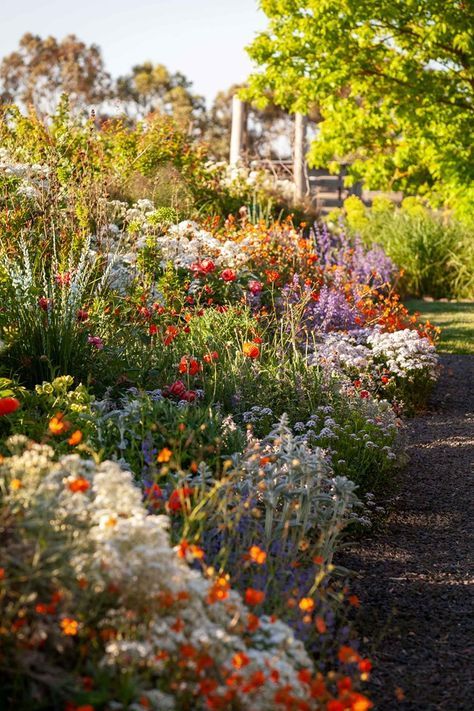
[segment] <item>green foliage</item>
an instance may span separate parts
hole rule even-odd
[[[406,301],[406,306],[413,312],[417,313],[422,321],[428,321],[441,328],[441,333],[438,346],[440,352],[469,355],[474,356],[474,302],[458,302],[414,300]]]
[[[269,18],[269,28],[258,35],[248,50],[258,69],[250,78],[250,89],[245,95],[265,104],[269,91],[276,103],[292,111],[307,111],[313,101],[319,104],[323,119],[309,155],[311,164],[339,169],[340,162],[349,162],[352,181],[362,178],[370,188],[429,194],[435,202],[456,203],[464,187],[471,191],[474,179],[473,136],[473,91],[474,15],[472,2],[436,0],[336,0],[329,2],[310,0],[263,0],[262,8]],[[473,212],[463,198],[460,213]]]
[[[89,338],[94,323],[94,336],[98,337],[101,330],[99,322],[104,307],[105,281],[100,269],[100,258],[89,260],[89,244],[87,240],[79,252],[72,250],[60,252],[55,241],[42,251],[31,253],[26,243],[20,239],[17,252],[12,256],[4,243],[0,243],[1,264],[0,271],[0,296],[3,306],[0,316],[0,326],[6,347],[3,357],[5,364],[16,371],[23,383],[34,384],[58,375],[72,374],[79,379],[86,378],[91,371],[96,355]],[[98,321],[91,318],[93,312],[99,316]]]
[[[458,221],[448,214],[431,210],[418,199],[406,198],[399,209],[387,201],[377,200],[372,208],[366,208],[358,198],[353,196],[344,202],[344,218],[350,231],[361,234],[366,244],[379,243],[403,272],[400,283],[405,293],[415,296],[430,296],[434,298],[472,298],[474,294],[474,229]]]

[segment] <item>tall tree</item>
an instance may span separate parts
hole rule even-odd
[[[100,49],[94,45],[88,46],[74,35],[70,35],[59,41],[53,37],[42,38],[36,35],[28,33],[21,38],[18,49],[3,59],[0,65],[0,97],[3,103],[21,102],[26,105],[32,105],[39,114],[53,113],[63,92],[68,94],[71,105],[80,107],[100,104],[110,96],[110,76],[105,70]]]
[[[181,128],[197,134],[203,130],[205,122],[205,105],[203,97],[196,95],[191,92],[192,83],[180,72],[172,73],[163,65],[146,62],[133,67],[130,74],[120,77],[116,84],[116,95],[121,105],[132,119],[140,119],[151,113],[156,112],[172,116]]]
[[[251,77],[247,96],[264,104],[269,91],[275,102],[291,111],[306,111],[312,100],[320,104],[323,120],[308,156],[313,165],[334,167],[341,162],[350,162],[353,179],[363,178],[370,187],[400,189],[410,192],[437,191],[445,195],[474,185],[474,0],[261,0],[261,5],[269,19],[268,29],[259,34],[247,51],[259,68]]]

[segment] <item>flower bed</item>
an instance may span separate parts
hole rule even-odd
[[[105,200],[93,237],[81,232],[41,238],[35,227],[2,241],[0,276],[2,361],[7,378],[0,383],[1,471],[1,524],[6,543],[0,567],[2,701],[29,709],[315,709],[364,711],[372,706],[361,688],[371,669],[350,624],[353,609],[360,604],[332,562],[345,531],[369,524],[377,495],[390,482],[400,449],[401,414],[421,408],[438,373],[433,329],[408,316],[393,289],[396,268],[382,252],[318,230],[304,235],[289,222],[255,225],[246,218],[172,224],[149,200],[132,205]],[[23,215],[42,199],[52,214],[67,207],[37,166],[18,181],[3,176],[4,213]]]

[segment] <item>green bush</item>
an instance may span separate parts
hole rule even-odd
[[[428,209],[417,198],[406,198],[400,208],[385,200],[375,200],[372,208],[366,208],[358,198],[352,197],[345,202],[344,219],[350,231],[360,233],[366,243],[379,243],[402,271],[400,286],[405,294],[416,297],[429,296],[435,298],[472,298],[474,294],[474,228],[455,220],[449,213]]]

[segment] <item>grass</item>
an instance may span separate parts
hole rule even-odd
[[[408,300],[405,304],[411,312],[419,312],[423,320],[428,320],[442,329],[438,348],[440,352],[462,354],[469,354],[474,355],[474,302],[453,302],[427,301],[416,299]]]

